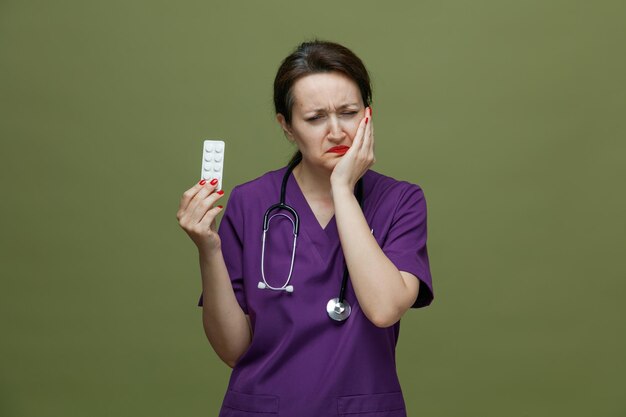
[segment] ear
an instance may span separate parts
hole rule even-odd
[[[295,142],[291,130],[284,117],[280,112],[276,116],[276,120],[280,125],[283,131],[287,138],[290,142]]]

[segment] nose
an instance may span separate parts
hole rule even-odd
[[[331,140],[339,141],[343,139],[345,135],[342,125],[337,116],[333,114],[329,118],[328,134],[328,138]]]

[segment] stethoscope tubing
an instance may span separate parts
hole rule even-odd
[[[262,239],[261,266],[261,270],[264,283],[266,287],[275,290],[286,290],[289,292],[293,292],[293,286],[291,286],[291,291],[287,289],[290,280],[292,275],[295,258],[296,247],[297,241],[297,235],[295,221],[288,216],[282,213],[276,213],[269,218],[268,223],[268,228],[264,227]],[[285,217],[292,222],[294,230],[293,234],[294,236],[292,253],[289,273],[287,279],[284,284],[280,287],[274,287],[268,284],[266,278],[265,279],[264,264],[265,247],[266,239],[266,234],[268,230],[271,219],[277,216],[281,216]]]
[[[285,203],[285,196],[288,179],[296,165],[303,159],[301,157],[295,159],[289,164],[282,180],[280,198],[279,202],[269,207],[264,214],[262,240],[261,267],[263,282],[259,282],[259,288],[269,288],[273,290],[283,290],[289,292],[293,292],[293,286],[288,285],[293,272],[297,239],[299,233],[300,219],[295,209]],[[289,274],[284,284],[280,287],[274,287],[268,284],[265,275],[264,267],[266,235],[269,229],[271,219],[277,216],[282,216],[286,217],[292,222],[294,239]],[[344,261],[345,266],[338,299],[336,299],[340,305],[344,302],[345,295],[349,274],[348,268]],[[363,181],[361,177],[357,183],[355,189],[355,195],[359,203],[359,205],[363,210]],[[273,211],[278,211],[281,210],[287,210],[292,214],[293,218],[281,213],[276,213],[271,215]]]

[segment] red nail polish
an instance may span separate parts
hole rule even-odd
[[[217,190],[217,194],[222,195],[224,194],[224,191],[223,190],[219,190],[218,192]]]
[[[368,117],[366,117],[365,122],[366,125],[368,122]]]
[[[218,207],[218,208],[222,209],[224,207],[220,205],[216,207]]]
[[[216,185],[218,183],[218,179],[215,178],[211,180],[210,183],[212,185]]]
[[[370,117],[372,115],[373,111],[371,105],[369,108],[370,112]]]
[[[205,178],[204,180],[203,178],[199,183],[200,185],[204,185],[206,182]]]

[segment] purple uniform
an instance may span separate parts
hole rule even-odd
[[[400,321],[387,328],[379,328],[369,321],[361,309],[349,279],[345,297],[352,307],[352,314],[343,322],[334,321],[327,315],[326,304],[330,299],[338,297],[345,265],[335,218],[323,230],[291,173],[287,184],[285,202],[296,210],[301,220],[292,277],[293,293],[257,288],[261,277],[261,257],[263,217],[267,208],[278,202],[285,167],[233,188],[219,228],[223,254],[236,297],[243,311],[250,316],[253,332],[252,343],[233,369],[219,417],[326,417],[335,416],[406,417],[405,405],[396,370],[395,349],[399,334]],[[412,273],[420,279],[419,296],[413,308],[428,306],[434,298],[426,244],[427,233],[426,204],[423,192],[419,186],[390,178],[369,169],[363,176],[363,212],[376,240],[385,254],[399,270]],[[279,215],[271,221],[265,248],[265,275],[269,286],[282,287],[289,273],[293,240],[292,223]]]

